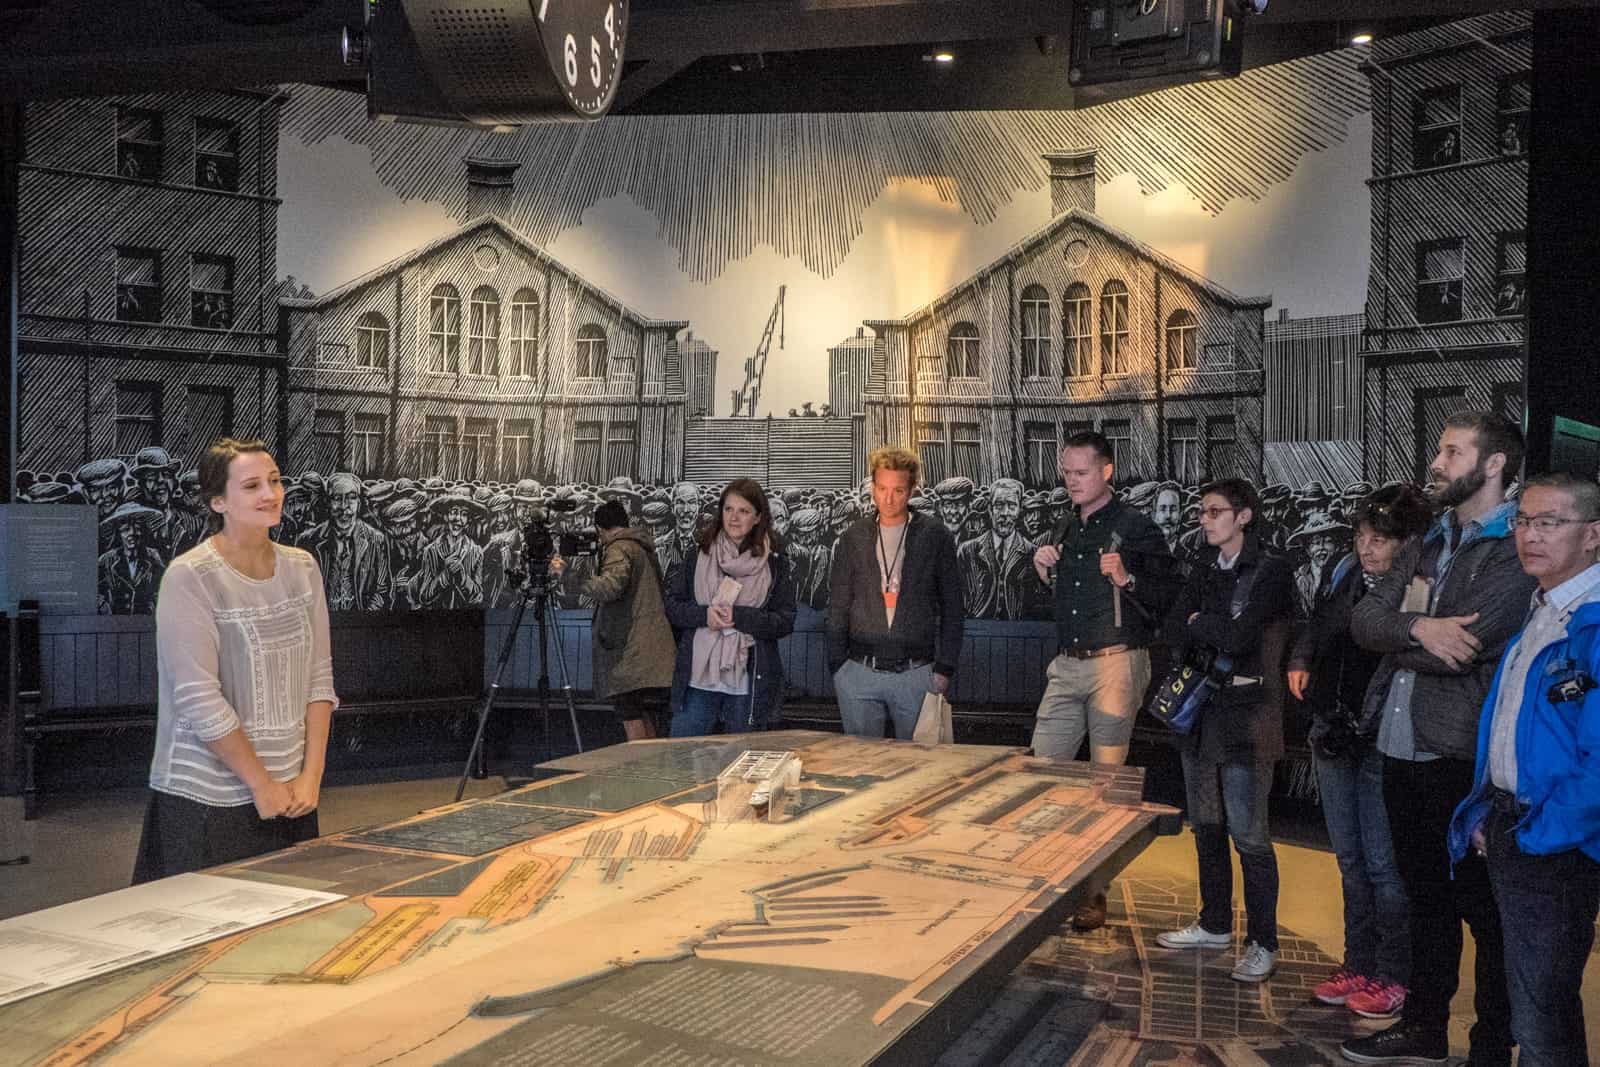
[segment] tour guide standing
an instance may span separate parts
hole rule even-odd
[[[1475,789],[1455,812],[1448,840],[1453,863],[1462,861],[1470,844],[1485,858],[1501,920],[1512,1029],[1522,1067],[1582,1067],[1588,1063],[1581,985],[1600,907],[1600,627],[1600,486],[1565,473],[1530,479],[1515,518],[1515,539],[1522,568],[1539,583],[1524,630],[1508,647],[1483,708],[1478,734]]]
[[[910,513],[909,502],[921,468],[916,456],[901,447],[876,449],[868,459],[876,516],[859,519],[843,533],[836,547],[830,579],[828,627],[830,664],[844,728],[851,735],[881,739],[886,714],[892,719],[897,739],[910,740],[926,693],[946,693],[958,663],[964,624],[964,593],[953,536],[936,518]]]
[[[1134,722],[1150,679],[1149,645],[1174,590],[1172,560],[1163,532],[1144,513],[1116,499],[1111,487],[1115,464],[1108,440],[1098,432],[1088,431],[1071,435],[1059,453],[1058,468],[1075,508],[1032,556],[1038,580],[1053,587],[1058,653],[1047,667],[1045,691],[1037,710],[1031,746],[1036,756],[1075,760],[1087,733],[1093,763],[1114,766],[1125,762]],[[1101,886],[1073,918],[1073,927],[1085,932],[1104,925],[1106,903]]]

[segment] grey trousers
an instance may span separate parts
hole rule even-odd
[[[834,686],[845,732],[853,736],[876,739],[883,738],[886,715],[893,722],[896,740],[911,740],[932,675],[932,665],[928,664],[900,673],[875,671],[854,660],[847,660],[834,675]]]

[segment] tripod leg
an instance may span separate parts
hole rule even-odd
[[[560,636],[553,604],[547,604],[546,609],[551,627],[556,630],[556,659],[560,670],[563,694],[578,752],[583,753],[584,749],[568,670],[560,643]]]
[[[486,729],[504,672],[514,652],[517,634],[527,606],[528,599],[525,594],[517,603],[506,637],[502,644],[492,679],[482,698],[476,731],[455,795],[456,802],[462,800],[468,776],[486,777],[486,768],[483,756],[483,745]]]

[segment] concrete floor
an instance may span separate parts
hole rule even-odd
[[[29,864],[0,866],[0,919],[127,886],[148,795],[142,788],[54,795],[38,819],[25,825]],[[1342,924],[1337,869],[1331,854],[1321,849],[1280,843],[1280,925],[1317,945],[1336,960],[1341,954]],[[326,833],[395,820],[451,801],[456,784],[455,778],[429,778],[409,781],[327,787],[322,794],[321,829]],[[1186,833],[1157,840],[1125,873],[1132,877],[1194,879],[1193,839]],[[1471,1016],[1471,937],[1452,1023],[1452,1045],[1463,1055]],[[1600,1064],[1600,964],[1592,957],[1585,985],[1592,1059]],[[505,788],[502,778],[469,781],[467,796],[489,795]]]

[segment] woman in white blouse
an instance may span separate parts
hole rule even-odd
[[[223,439],[212,444],[198,466],[200,488],[210,509],[208,537],[172,562],[161,581],[156,610],[159,680],[158,729],[150,780],[153,792],[134,873],[136,883],[240,860],[318,836],[317,807],[332,712],[337,702],[332,680],[327,605],[319,566],[306,551],[276,544],[267,534],[282,519],[283,487],[279,470],[262,442]]]

